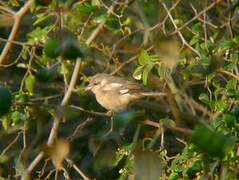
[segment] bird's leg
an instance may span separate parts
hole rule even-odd
[[[114,112],[112,112],[110,119],[111,123],[110,132],[112,132],[114,127]]]
[[[114,112],[113,111],[109,111],[108,110],[107,115],[109,115],[110,119],[110,130],[106,133],[108,134],[112,132],[114,127]]]

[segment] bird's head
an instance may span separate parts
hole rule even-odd
[[[104,73],[100,73],[98,74],[97,74],[91,77],[88,85],[86,88],[87,91],[92,91],[94,93],[99,89],[100,89],[106,84],[107,84],[108,75],[109,77],[110,75]]]

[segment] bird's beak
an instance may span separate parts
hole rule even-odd
[[[87,91],[90,91],[93,87],[93,85],[91,84],[87,84],[89,85],[85,87],[86,92]]]

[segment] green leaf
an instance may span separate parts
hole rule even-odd
[[[200,101],[206,104],[209,104],[210,100],[209,102],[209,98],[207,94],[203,93],[202,92],[198,98]]]
[[[62,45],[61,50],[62,48],[61,55],[66,59],[68,59],[73,60],[79,57],[83,57],[83,53],[79,42],[77,39],[77,38],[66,37],[63,42]]]
[[[213,102],[213,106],[215,111],[222,112],[226,110],[229,106],[228,102],[224,100],[221,100]]]
[[[134,169],[136,176],[137,174],[138,179],[146,180],[156,180],[160,179],[160,176],[162,172],[163,166],[161,158],[155,153],[151,151],[145,151],[138,150],[135,154],[135,165]]]
[[[239,117],[239,104],[237,104],[232,108],[231,113],[233,114],[237,117]]]
[[[94,23],[98,24],[106,21],[107,17],[107,15],[105,14],[101,14],[103,15],[96,16],[93,20]]]
[[[198,160],[199,161],[194,162],[192,166],[189,168],[188,168],[186,172],[190,179],[192,179],[197,175],[195,174],[199,172],[203,169],[203,165],[202,161]]]
[[[41,13],[43,14],[38,14],[37,16],[37,20],[32,24],[35,26],[43,22],[48,19],[48,18],[52,16],[52,14],[46,13],[48,14],[45,13]]]
[[[139,56],[138,60],[140,65],[145,65],[150,62],[151,58],[146,50],[141,50]]]
[[[148,71],[144,69],[142,76],[143,74],[143,79],[142,77],[143,81],[143,84],[146,85],[147,85],[148,77],[149,72]]]
[[[93,12],[97,9],[97,6],[93,6],[87,3],[82,4],[80,3],[76,5],[75,8],[76,8],[78,12],[85,14],[89,14]]]
[[[19,7],[20,5],[18,1],[16,0],[9,0],[9,2],[12,6]]]
[[[142,116],[146,113],[143,111],[134,111],[133,110],[129,111],[119,112],[115,114],[115,118],[114,123],[115,121],[115,128],[118,129],[126,128],[129,124],[131,122],[137,118],[143,117]]]
[[[234,43],[232,42],[234,41],[227,40],[226,41],[222,41],[219,45],[220,48],[224,50],[226,50],[232,48]]]
[[[9,120],[8,116],[3,116],[2,119],[2,125],[4,129],[4,130],[8,130],[8,128],[10,124],[10,118]]]
[[[43,68],[38,71],[36,76],[37,80],[44,82],[48,82],[51,81],[56,77],[57,73],[57,66],[55,66],[51,67]]]
[[[237,85],[237,80],[235,79],[231,79],[233,80],[230,80],[227,82],[226,89],[236,89]]]
[[[129,17],[127,17],[123,22],[122,24],[125,26],[127,26],[131,24],[132,22],[131,18]]]
[[[106,23],[107,27],[111,32],[116,33],[120,32],[121,26],[117,18],[115,18],[109,17],[108,19],[107,17],[107,22]]]
[[[168,179],[171,180],[178,180],[180,177],[179,173],[174,172],[170,174]]]
[[[24,103],[28,101],[29,99],[29,95],[28,94],[21,91],[21,92],[18,93],[20,94],[16,94],[15,97],[15,101],[19,103]]]
[[[10,90],[2,86],[0,86],[0,117],[4,115],[9,112],[10,108],[11,108],[12,100],[12,96],[10,91],[8,91]]]
[[[25,85],[26,89],[30,94],[31,95],[33,95],[34,90],[36,82],[35,76],[34,76],[31,74],[30,74],[26,77],[25,81]]]
[[[104,168],[111,168],[115,166],[116,158],[116,148],[114,143],[112,142],[107,142],[109,141],[105,142],[104,143],[104,147],[99,149],[97,148],[100,146],[96,147],[97,149],[97,153],[94,159],[94,167],[96,170],[100,170]]]
[[[15,110],[12,114],[11,112],[11,118],[14,125],[19,124],[17,123],[21,122],[21,118],[22,114],[20,112],[16,111]]]
[[[144,86],[145,85],[147,85],[148,78],[149,74],[153,68],[154,67],[154,63],[150,63],[150,62],[144,67],[142,77]]]
[[[58,39],[54,38],[49,38],[46,43],[43,49],[43,50],[47,57],[51,58],[55,58],[59,56],[61,51],[60,41]]]
[[[193,45],[199,42],[199,37],[200,36],[197,35],[193,36],[189,43],[191,45]]]
[[[198,74],[202,74],[206,73],[206,69],[207,71],[206,67],[201,64],[199,65],[195,65],[197,66],[192,67],[191,71],[193,72],[191,73]]]
[[[235,89],[227,89],[226,91],[227,97],[235,99],[239,98],[239,91]]]
[[[101,2],[98,0],[91,0],[91,5],[94,6],[101,6]]]
[[[227,153],[234,147],[235,143],[234,139],[232,137],[228,136],[226,136],[217,132],[213,131],[202,125],[198,125],[194,130],[193,132],[192,139],[192,143],[196,145],[199,149],[200,151],[209,155],[215,157],[223,158],[226,154]]]
[[[143,79],[142,78],[142,75],[144,67],[145,66],[140,66],[136,68],[133,74],[134,79],[139,80]]]
[[[199,33],[202,31],[202,27],[201,23],[197,23],[193,25],[192,28],[193,31]]]
[[[49,33],[52,28],[52,26],[47,26],[43,28],[38,27],[33,30],[33,31],[28,34],[28,44],[32,45],[40,43],[44,43],[47,38],[48,33]]]
[[[227,113],[223,115],[223,121],[227,124],[225,125],[229,128],[231,128],[235,127],[235,126],[237,122],[237,121],[236,117],[232,114]]]

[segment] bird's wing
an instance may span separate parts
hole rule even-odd
[[[124,79],[120,77],[112,77],[112,79],[108,79],[110,80],[108,81],[112,83],[107,83],[103,88],[102,90],[106,92],[107,90],[107,92],[112,91],[116,91],[121,94],[133,93],[137,93],[143,90],[142,86],[137,83],[130,81]]]

